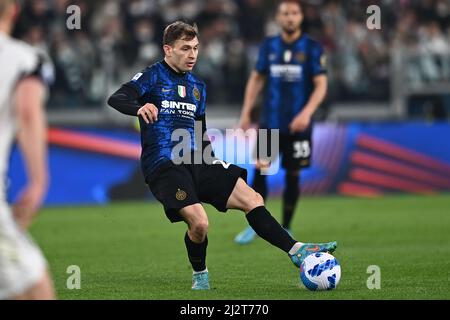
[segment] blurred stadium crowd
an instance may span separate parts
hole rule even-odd
[[[107,95],[120,84],[130,79],[136,71],[161,58],[162,31],[167,24],[177,19],[196,22],[199,26],[201,39],[201,56],[195,72],[208,83],[208,99],[210,104],[240,105],[248,73],[254,65],[260,41],[267,35],[277,33],[277,27],[274,21],[274,6],[276,2],[272,0],[118,0],[89,1],[85,0],[25,0],[15,35],[43,51],[52,61],[54,78],[49,108],[102,107]],[[351,0],[303,0],[305,18],[304,29],[323,44],[328,54],[331,91],[328,98],[332,101],[367,100],[388,101],[390,92],[391,71],[390,64],[393,50],[398,49],[418,55],[406,72],[410,82],[417,83],[450,79],[450,0],[381,0],[377,1]],[[365,24],[369,16],[366,11],[370,4],[377,4],[381,7],[382,30],[369,30]],[[81,7],[81,30],[70,30],[66,27],[67,7],[73,4]]]

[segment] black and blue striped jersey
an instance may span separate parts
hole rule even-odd
[[[133,87],[138,94],[138,101],[140,106],[150,103],[155,105],[158,109],[158,121],[152,124],[147,124],[140,116],[141,142],[142,146],[141,163],[143,172],[146,179],[151,175],[163,164],[172,161],[174,157],[172,153],[176,145],[180,143],[178,139],[173,139],[172,135],[178,129],[187,130],[190,134],[190,150],[194,151],[203,146],[197,146],[194,131],[196,120],[204,120],[206,105],[206,84],[191,73],[178,73],[169,66],[164,60],[156,63],[135,75],[133,79],[124,86]]]
[[[326,57],[323,49],[319,43],[313,40],[306,34],[303,34],[300,38],[292,43],[288,43],[284,42],[281,36],[268,37],[263,43],[260,48],[258,60],[256,66],[256,71],[267,76],[267,83],[265,95],[265,99],[261,115],[260,123],[262,127],[269,129],[279,129],[281,133],[289,133],[289,124],[297,114],[301,111],[308,101],[314,89],[314,77],[320,74],[326,73]]]

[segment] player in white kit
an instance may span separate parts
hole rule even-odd
[[[48,180],[47,165],[46,127],[44,112],[45,86],[40,75],[40,60],[38,55],[32,47],[11,38],[10,34],[19,10],[15,0],[0,0],[0,299],[55,299],[54,289],[45,259],[39,249],[26,232],[26,230],[42,203],[47,189]],[[15,136],[19,144],[27,171],[28,181],[17,202],[11,208],[6,201],[6,176],[11,146]]]

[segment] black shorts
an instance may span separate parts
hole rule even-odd
[[[219,212],[227,212],[226,204],[239,178],[247,180],[247,170],[234,165],[221,162],[216,164],[184,164],[176,165],[172,163],[162,169],[148,179],[147,183],[151,191],[158,201],[163,204],[166,215],[171,222],[175,222],[184,221],[178,211],[187,206],[202,202],[210,204],[215,207]]]
[[[277,156],[281,156],[281,165],[284,169],[294,171],[310,167],[312,155],[312,125],[308,129],[300,133],[292,134],[280,134],[279,139],[279,155],[272,155],[270,134],[268,134],[267,155],[276,158]],[[256,155],[256,159],[261,159],[262,157],[259,151],[259,134],[257,140],[255,149]]]

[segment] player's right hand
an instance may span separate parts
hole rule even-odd
[[[244,130],[244,131],[248,130],[251,126],[252,125],[251,121],[251,117],[248,115],[242,114],[239,121],[238,127]]]
[[[14,217],[17,224],[25,231],[31,224],[35,215],[36,215],[44,200],[47,188],[46,183],[31,183],[25,187],[20,194],[17,202],[12,206],[13,212]]]
[[[147,124],[152,124],[157,121],[158,121],[158,110],[156,106],[152,104],[148,103],[142,107],[138,110],[137,115],[142,117]]]

